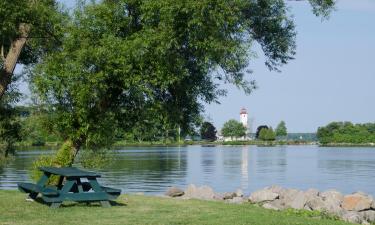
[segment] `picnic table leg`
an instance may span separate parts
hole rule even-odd
[[[100,201],[101,206],[107,208],[111,207],[110,202],[108,201]]]
[[[88,180],[91,186],[95,193],[96,192],[103,192],[102,188],[101,187],[97,181],[96,178],[88,178]],[[109,201],[108,200],[106,201],[100,201],[100,204],[104,207],[111,207],[111,205]]]
[[[51,208],[59,208],[59,206],[63,203],[61,202],[55,202],[51,204],[50,207]]]
[[[42,177],[40,179],[37,183],[37,185],[44,186],[47,182],[51,174],[47,173],[43,173]],[[29,199],[25,199],[28,200],[35,200],[37,196],[40,193],[36,192],[31,192],[28,196]]]

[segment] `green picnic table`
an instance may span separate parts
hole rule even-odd
[[[40,167],[39,169],[44,173],[36,184],[32,183],[18,183],[18,189],[23,192],[28,193],[31,199],[35,199],[40,193],[44,202],[51,204],[51,208],[58,208],[62,203],[64,201],[87,202],[100,202],[103,207],[110,207],[110,201],[116,199],[121,194],[121,190],[113,188],[102,186],[98,183],[97,178],[102,176],[94,172],[86,171],[73,167],[63,167],[59,168],[53,167]],[[48,185],[48,181],[51,175],[59,175],[59,181],[57,186]]]

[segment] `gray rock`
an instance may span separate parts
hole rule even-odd
[[[172,187],[168,189],[165,194],[167,196],[174,197],[178,197],[184,195],[184,191],[176,187]]]
[[[228,203],[239,204],[243,204],[241,203],[245,202],[245,199],[241,197],[235,197],[231,199],[228,199],[227,201]]]
[[[224,194],[222,193],[215,193],[214,198],[216,200],[224,200]]]
[[[323,192],[319,195],[324,201],[328,200],[334,202],[340,203],[341,205],[341,201],[342,203],[344,197],[341,193],[336,190],[329,190],[324,192]]]
[[[232,198],[236,197],[236,193],[232,192],[227,192],[223,194],[223,198],[224,200],[229,199],[234,199]]]
[[[375,222],[375,211],[371,210],[369,210],[360,212],[359,213],[362,217],[365,220],[369,222]]]
[[[298,201],[302,200],[299,198],[302,193],[303,195],[303,192],[295,189],[283,189],[280,194],[280,198],[285,206],[288,208],[297,208],[299,203]],[[298,196],[298,198],[296,201],[296,197]]]
[[[306,203],[305,208],[305,209],[310,210],[321,211],[325,211],[325,204],[323,200],[319,197],[317,195],[317,197],[309,199]]]
[[[291,208],[296,209],[303,209],[306,203],[307,199],[304,192],[300,191],[301,192],[296,193],[296,195],[294,195],[294,199],[288,204],[285,205],[289,205]]]
[[[192,184],[190,185],[189,185],[186,191],[184,196],[188,198],[193,198],[207,200],[213,200],[215,196],[215,194],[212,188],[208,186],[205,186],[197,187],[193,184]]]
[[[249,200],[254,203],[260,203],[265,202],[272,201],[278,198],[279,196],[279,194],[275,193],[270,190],[266,189],[263,189],[252,193],[249,197]]]
[[[362,217],[356,212],[345,212],[347,213],[343,214],[341,218],[345,221],[352,223],[362,223],[363,221]]]
[[[342,208],[341,207],[342,202],[344,198],[344,196],[339,192],[335,190],[327,190],[329,191],[322,192],[319,196],[323,199],[324,203],[324,210],[329,213],[339,216],[340,216],[344,213]]]
[[[373,201],[372,197],[365,194],[361,192],[358,192],[350,195],[346,195],[343,200],[342,204],[342,208],[349,211],[361,211],[370,209],[373,202]]]
[[[244,195],[243,191],[241,189],[237,189],[235,193],[236,195],[236,197],[243,197]]]
[[[281,210],[286,209],[285,205],[283,204],[282,200],[278,199],[275,200],[271,202],[267,202],[261,206],[267,209],[277,210]]]

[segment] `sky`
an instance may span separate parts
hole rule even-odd
[[[336,8],[328,20],[323,21],[312,14],[310,6],[305,2],[298,1],[289,3],[297,26],[297,53],[294,60],[281,68],[282,72],[269,72],[264,63],[264,58],[258,46],[254,48],[257,53],[257,58],[251,59],[249,67],[254,73],[247,77],[256,81],[258,88],[249,95],[231,85],[222,86],[228,90],[227,96],[220,98],[220,104],[205,104],[205,115],[219,130],[228,119],[239,119],[239,112],[242,107],[247,108],[253,132],[260,125],[264,124],[275,127],[281,120],[285,121],[289,132],[315,132],[319,126],[323,126],[332,121],[351,121],[355,123],[375,122],[375,64],[375,0],[338,0]],[[73,7],[75,0],[60,0],[69,7]]]

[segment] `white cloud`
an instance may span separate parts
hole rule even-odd
[[[344,10],[348,10],[366,12],[375,12],[375,0],[338,0],[337,7],[338,10],[342,9]]]

